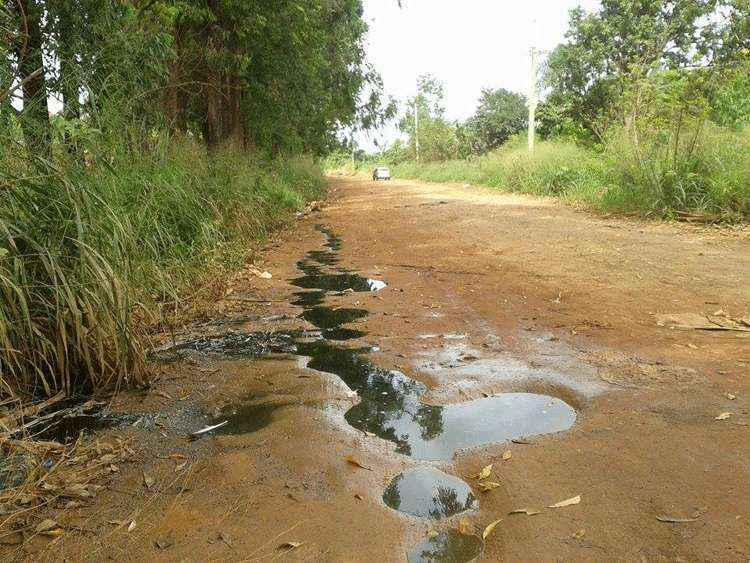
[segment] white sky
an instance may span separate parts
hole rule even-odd
[[[401,101],[415,94],[417,75],[431,72],[444,83],[446,112],[449,119],[464,119],[473,115],[482,87],[501,87],[525,94],[528,90],[530,71],[529,51],[533,40],[540,49],[550,50],[562,41],[567,27],[569,9],[579,5],[589,10],[598,8],[598,0],[403,0],[400,10],[396,0],[364,0],[365,18],[370,27],[367,45],[368,57],[383,78],[386,92]],[[394,126],[367,136],[361,136],[359,142],[372,150],[372,138],[390,142],[398,136]]]

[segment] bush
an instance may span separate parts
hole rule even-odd
[[[219,269],[239,265],[246,256],[249,240],[263,237],[292,211],[321,192],[323,184],[318,168],[310,160],[300,159],[272,162],[228,150],[210,156],[197,144],[185,141],[132,157],[56,166],[40,159],[32,165],[5,156],[0,185],[0,288],[3,298],[0,309],[0,393],[55,394],[112,390],[119,386],[144,383],[145,376],[143,360],[147,325],[142,321],[158,322],[166,306],[185,298],[189,290],[215,276]]]

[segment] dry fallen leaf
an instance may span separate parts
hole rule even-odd
[[[348,463],[357,467],[367,470],[372,471],[372,468],[368,467],[364,465],[353,456],[352,455],[348,455],[345,459]]]
[[[44,533],[59,528],[59,524],[55,521],[51,519],[45,519],[38,524],[35,528],[35,533]]]
[[[525,514],[529,516],[537,515],[541,513],[540,511],[536,511],[528,509],[516,509],[509,512],[509,515],[520,514]]]
[[[567,499],[559,502],[552,505],[548,506],[548,508],[560,508],[579,504],[581,501],[581,497],[580,495]]]
[[[252,274],[263,279],[270,279],[273,277],[271,273],[267,271],[262,271],[257,268],[253,267],[248,267],[248,271]]]
[[[363,497],[358,493],[354,495],[354,498],[358,500],[363,500]]]
[[[491,474],[493,466],[493,464],[488,464],[490,465],[485,466],[476,476],[475,478],[481,480],[488,478]]]
[[[136,521],[134,520],[132,520],[129,525],[127,529],[128,533],[132,532],[135,529],[136,525]]]
[[[175,472],[179,472],[183,470],[186,466],[188,462],[186,461],[176,465],[175,468]]]
[[[579,540],[583,538],[584,537],[586,532],[585,529],[581,529],[574,533],[572,537],[575,539]]]
[[[463,517],[458,524],[458,530],[460,534],[467,535],[472,535],[473,531],[469,520]]]
[[[503,519],[499,519],[489,524],[485,529],[482,535],[483,540],[486,540],[488,536],[492,533],[495,528],[502,520]]]
[[[511,459],[512,457],[512,452],[509,450],[508,450],[504,452],[502,458],[505,461],[507,461]]]
[[[664,516],[656,516],[656,519],[661,522],[670,523],[687,523],[694,522],[698,520],[698,518],[683,518]]]
[[[164,539],[156,539],[154,542],[155,547],[156,547],[161,550],[165,550],[172,546],[173,544],[170,540]]]
[[[289,541],[291,542],[286,542],[280,545],[279,548],[282,549],[286,549],[290,551],[295,549],[301,546],[305,542],[295,542]]]
[[[725,393],[725,397],[730,400],[735,400],[737,396],[731,393]]]
[[[733,413],[729,412],[723,412],[714,418],[714,420],[719,421],[728,420],[732,415],[733,417]]]
[[[150,475],[145,472],[143,474],[143,481],[144,485],[147,489],[151,489],[155,482],[154,478]]]
[[[488,492],[492,490],[501,486],[501,484],[496,482],[485,482],[483,483],[478,483],[478,485],[484,493]]]
[[[220,532],[218,536],[218,539],[227,545],[227,546],[232,547],[233,541],[232,543],[232,538],[227,534]]]

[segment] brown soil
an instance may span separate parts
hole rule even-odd
[[[247,272],[232,282],[232,291],[216,307],[214,320],[282,315],[231,326],[233,330],[274,330],[303,326],[290,302],[297,261],[324,241],[313,226],[322,223],[342,236],[341,265],[390,284],[378,294],[351,293],[331,300],[370,311],[358,325],[368,333],[361,341],[381,349],[369,357],[382,367],[397,368],[432,387],[428,400],[449,403],[506,391],[540,391],[562,398],[578,409],[577,423],[567,432],[535,438],[526,444],[499,444],[458,452],[452,462],[434,464],[474,485],[481,509],[464,515],[479,534],[489,522],[503,518],[485,543],[484,560],[735,560],[750,559],[750,349],[748,333],[669,329],[656,324],[656,314],[724,311],[735,318],[750,317],[750,237],[747,229],[729,229],[599,218],[551,202],[469,187],[399,182],[374,183],[360,178],[332,178],[330,202],[264,251],[260,268],[274,273],[268,281]],[[101,434],[131,437],[137,454],[132,463],[122,464],[93,503],[55,516],[72,531],[59,538],[30,540],[13,556],[38,560],[197,561],[399,561],[431,531],[457,527],[459,518],[434,522],[401,515],[382,504],[383,489],[394,475],[421,462],[395,453],[390,443],[352,428],[341,417],[353,401],[345,385],[332,376],[305,368],[297,358],[278,356],[264,360],[221,359],[195,353],[165,367],[151,394],[123,393],[114,406],[123,411],[165,413],[158,426],[105,431]],[[197,416],[250,396],[288,405],[273,412],[270,424],[254,432],[186,441],[185,434],[206,422]],[[481,494],[469,476],[491,462],[501,487]],[[191,326],[182,336],[225,332],[229,325]],[[578,495],[581,504],[557,509],[543,507]],[[520,507],[543,511],[535,516],[507,514]],[[656,516],[691,519],[681,523],[660,522]],[[350,455],[372,470],[362,469],[344,461]],[[279,547],[285,542],[304,542],[291,552]],[[515,375],[503,378],[503,364]],[[145,488],[144,472],[155,482]]]

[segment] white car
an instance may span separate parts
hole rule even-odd
[[[391,174],[389,168],[385,167],[378,167],[374,169],[372,176],[373,181],[384,180],[391,180]]]

